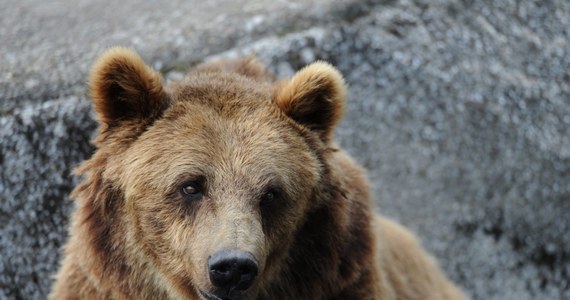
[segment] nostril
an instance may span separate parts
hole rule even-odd
[[[251,265],[247,264],[246,265],[238,266],[238,271],[240,275],[250,275],[257,272],[257,271],[253,269],[256,269],[256,266]]]
[[[236,290],[243,291],[249,288],[252,284],[258,272],[258,263],[252,254],[248,252],[236,250],[223,250],[216,253],[208,259],[208,265],[210,280],[215,287],[227,289],[230,291]]]
[[[218,265],[214,265],[211,269],[211,271],[221,274],[225,274],[229,273],[231,269],[231,265],[229,264],[216,264]]]

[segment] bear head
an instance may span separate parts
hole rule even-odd
[[[92,183],[79,186],[75,193],[80,202],[80,209],[91,209],[85,220],[91,220],[93,256],[100,257],[101,278],[119,268],[124,276],[134,276],[138,273],[152,273],[153,283],[176,295],[190,297],[198,295],[206,299],[252,299],[266,288],[285,265],[297,231],[305,223],[309,212],[328,204],[326,195],[339,188],[328,176],[327,154],[335,151],[332,139],[333,130],[344,112],[345,86],[340,73],[325,62],[316,62],[299,71],[292,78],[276,82],[263,67],[252,59],[206,64],[197,68],[179,82],[164,86],[158,73],[146,65],[135,52],[123,48],[114,48],[106,52],[94,66],[90,79],[91,96],[100,124],[96,154],[78,170],[89,175]]]

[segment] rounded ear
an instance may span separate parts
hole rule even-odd
[[[295,121],[313,131],[317,132],[323,141],[327,143],[331,141],[333,132],[335,127],[344,114],[344,109],[346,98],[346,89],[344,81],[341,74],[333,67],[329,64],[324,62],[315,62],[298,71],[290,80],[281,83],[275,91],[274,100],[278,107],[287,115]]]
[[[94,107],[100,121],[112,129],[125,121],[134,121],[148,124],[161,115],[164,110],[168,105],[168,96],[164,90],[160,74],[147,66],[137,53],[127,48],[115,47],[106,51],[93,66],[90,77],[89,86]]]

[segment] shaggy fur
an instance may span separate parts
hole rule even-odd
[[[333,141],[333,132],[344,111],[345,89],[342,77],[333,67],[323,62],[317,62],[299,71],[292,79],[276,82],[271,74],[252,58],[200,65],[184,79],[166,88],[157,73],[144,64],[137,54],[127,49],[114,48],[103,55],[93,68],[90,83],[93,104],[101,124],[94,155],[76,170],[86,178],[72,193],[77,202],[62,263],[50,299],[419,299],[464,299],[462,293],[447,280],[434,261],[415,240],[414,236],[399,225],[373,213],[368,184],[363,172]],[[224,249],[236,249],[251,253],[259,265],[259,273],[250,288],[242,292],[229,291],[225,296],[210,281],[207,264],[210,256]]]

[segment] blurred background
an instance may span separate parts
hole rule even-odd
[[[78,180],[70,171],[93,152],[90,140],[96,128],[85,87],[89,67],[103,50],[114,45],[132,46],[151,65],[163,73],[166,81],[178,79],[192,66],[205,60],[254,54],[280,76],[289,76],[302,66],[318,59],[328,60],[342,71],[349,85],[348,112],[336,135],[337,141],[369,170],[378,210],[405,224],[419,235],[427,248],[436,255],[444,269],[473,299],[570,299],[570,20],[570,2],[565,0],[540,1],[424,0],[326,0],[184,1],[2,0],[0,8],[0,299],[45,299],[60,256],[59,247],[65,239],[69,214],[74,206],[67,195]]]

